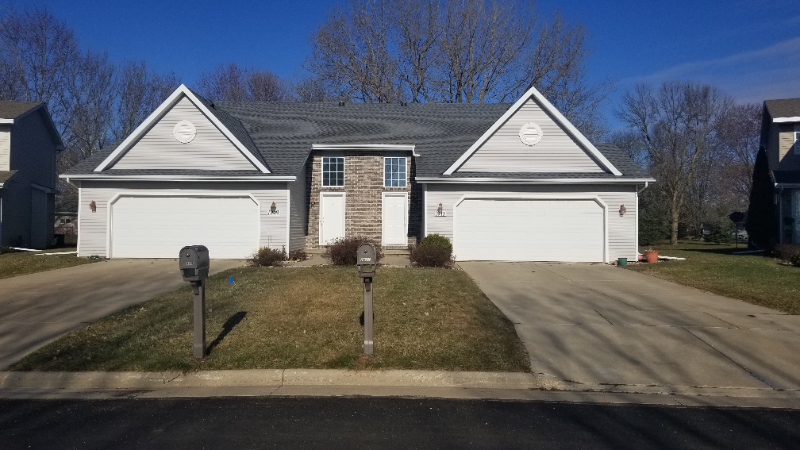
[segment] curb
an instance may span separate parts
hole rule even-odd
[[[386,371],[361,371],[310,369],[267,369],[263,370],[238,370],[202,371],[190,373],[172,372],[0,372],[0,388],[81,389],[159,389],[167,387],[185,388],[210,387],[270,387],[293,386],[326,386],[475,388],[519,390],[563,388],[562,383],[554,378],[525,373],[419,371],[390,370]]]

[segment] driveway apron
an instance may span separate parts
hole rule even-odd
[[[639,385],[781,389],[800,389],[800,317],[701,291],[620,268],[599,264],[465,262],[459,264],[477,283],[483,291],[513,323],[529,354],[533,372],[556,376],[565,381],[584,384]]]
[[[0,370],[20,359],[27,354],[69,332],[113,313],[179,288],[184,284],[175,260],[115,259],[96,263],[14,277],[0,280]],[[243,265],[242,261],[216,260],[211,262],[211,274]]]

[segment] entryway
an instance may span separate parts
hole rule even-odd
[[[407,220],[408,198],[406,192],[390,193],[388,192],[383,194],[382,231],[382,245],[386,246],[395,245],[407,245],[408,241]]]
[[[341,192],[324,192],[320,194],[320,215],[319,226],[320,232],[319,241],[321,245],[326,245],[330,244],[335,240],[345,237],[345,193]]]

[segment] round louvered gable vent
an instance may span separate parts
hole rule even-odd
[[[535,145],[540,141],[543,136],[543,133],[541,127],[535,123],[531,122],[522,126],[519,133],[520,138],[523,143],[529,146]]]
[[[184,144],[190,143],[195,138],[196,134],[196,128],[190,121],[186,120],[181,120],[174,126],[173,133],[176,140]]]

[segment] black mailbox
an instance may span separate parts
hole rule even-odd
[[[179,256],[179,265],[184,281],[195,282],[204,280],[208,277],[209,267],[209,252],[206,246],[200,245],[192,245],[181,248]]]
[[[357,250],[357,263],[359,274],[362,278],[372,278],[375,274],[375,268],[377,264],[376,250],[370,243],[362,243]]]

